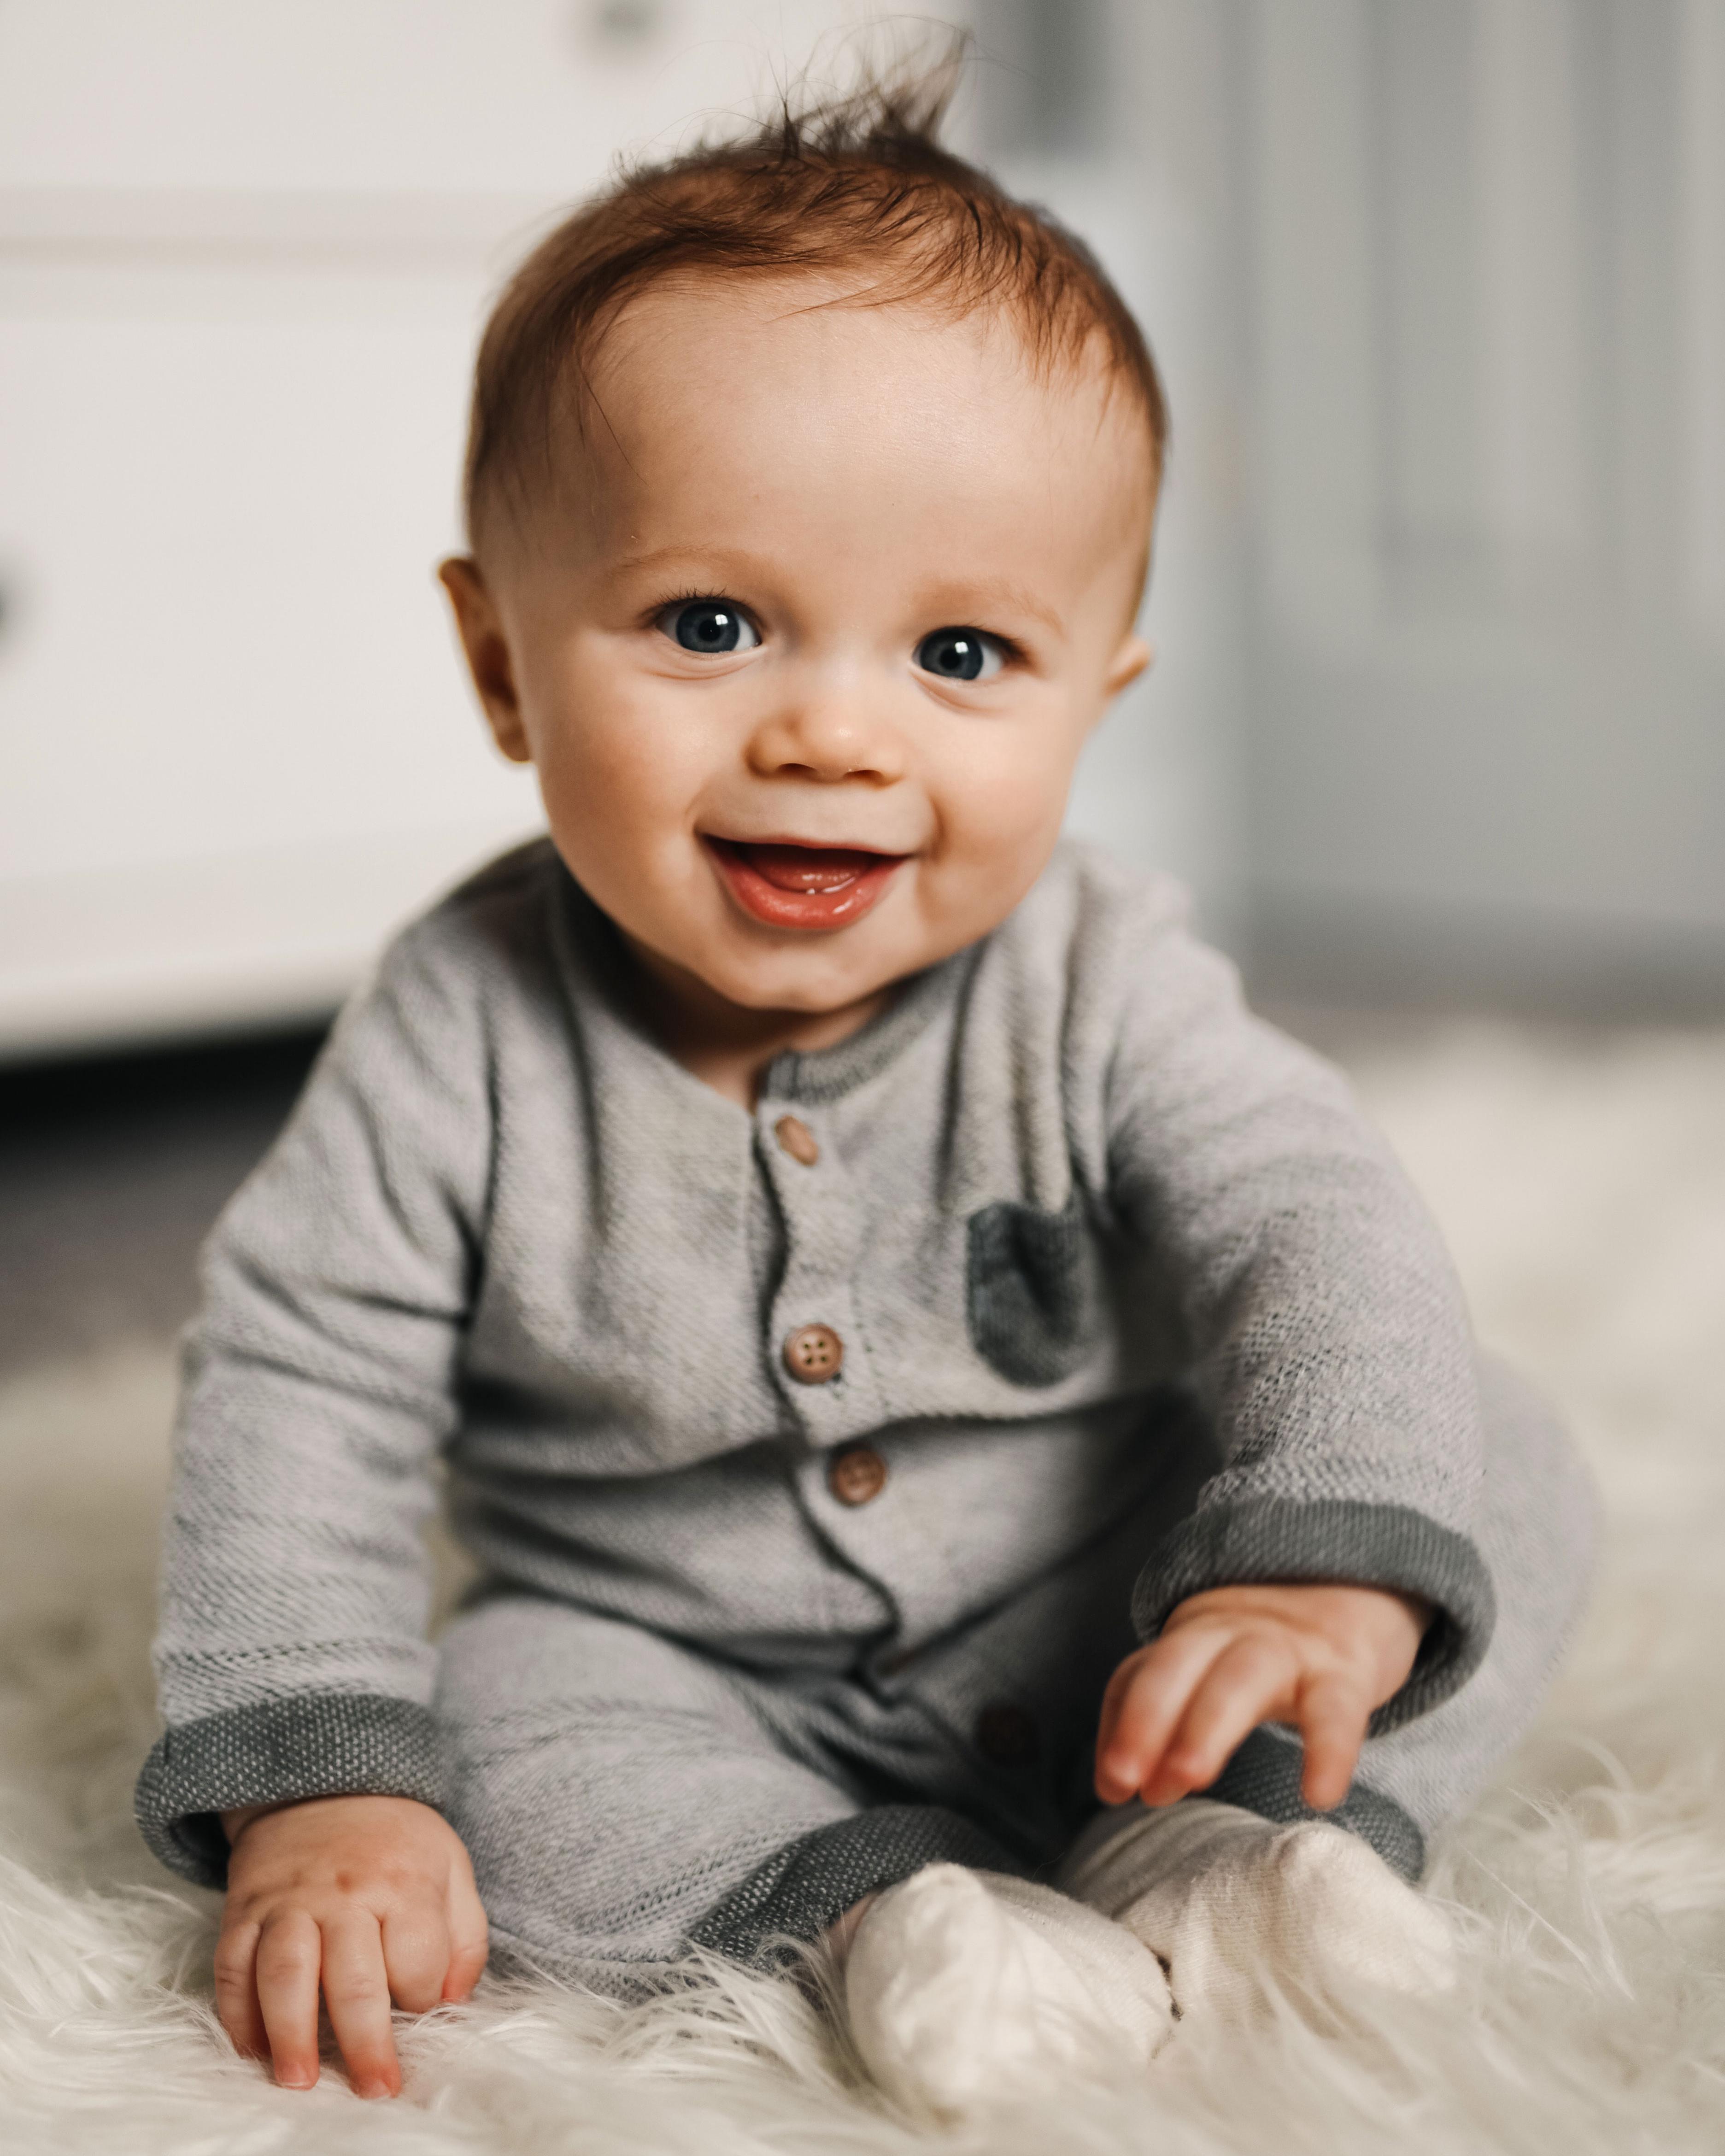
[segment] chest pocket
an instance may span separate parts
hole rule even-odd
[[[1060,1214],[1004,1200],[981,1209],[968,1221],[967,1319],[972,1341],[978,1353],[1008,1381],[1024,1386],[1053,1385],[1076,1369],[1091,1337],[1097,1305],[1097,1255],[1077,1188]]]

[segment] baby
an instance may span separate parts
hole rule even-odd
[[[216,1973],[223,2025],[292,2087],[316,2078],[320,1997],[357,2090],[399,2087],[390,2012],[465,1997],[487,1961],[639,1994],[702,1948],[756,1963],[828,1940],[861,2059],[899,2102],[949,2118],[1059,2069],[1154,2055],[1175,2015],[1244,2012],[1259,1984],[1442,1984],[1449,1933],[1415,1889],[1430,1832],[1477,1788],[1527,1721],[1579,1599],[1589,1536],[1587,1486],[1545,1411],[1476,1351],[1435,1231],[1332,1070],[1245,1013],[1230,968],[1188,937],[1177,893],[1058,837],[1075,759],[1106,706],[1151,659],[1135,628],[1166,441],[1162,390],[1138,329],[1084,248],[934,143],[932,112],[883,96],[629,177],[546,239],[503,295],[480,351],[467,479],[471,554],[442,570],[480,700],[503,754],[536,767],[550,834],[493,863],[405,931],[343,1014],[285,1134],[217,1227],[187,1359],[157,1659],[166,1725],[137,1790],[143,1831],[169,1866],[228,1893]],[[434,1647],[421,1535],[442,1463],[452,1520],[480,1576]]]

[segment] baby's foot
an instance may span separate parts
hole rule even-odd
[[[862,1918],[845,1962],[845,1991],[852,2032],[860,2057],[878,2085],[910,2112],[950,2122],[1057,2085],[1060,2076],[1147,2063],[1170,2031],[1173,2014],[1167,1982],[1154,1955],[1128,1932],[1058,1892],[1002,1876],[942,1863],[926,1868],[877,1897]]]
[[[1244,2020],[1265,1998],[1266,1979],[1312,1996],[1329,1997],[1361,1984],[1411,1993],[1445,1989],[1454,1983],[1453,1942],[1447,1921],[1357,1836],[1322,1820],[1281,1825],[1214,1799],[1189,1799],[1164,1810],[1147,1810],[1087,1854],[1082,1843],[1059,1876],[1065,1890],[1134,1933],[1165,1965],[1178,2012]]]

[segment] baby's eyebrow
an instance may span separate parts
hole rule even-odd
[[[987,616],[1000,613],[1026,615],[1038,621],[1056,636],[1064,638],[1067,631],[1064,619],[1029,587],[1009,580],[983,578],[978,579],[947,582],[929,589],[923,603],[925,611],[956,624],[973,623],[980,628],[988,626]]]
[[[611,564],[606,574],[614,579],[674,567],[716,572],[721,579],[761,578],[767,572],[768,563],[745,551],[699,544],[672,543],[639,553],[620,557]]]

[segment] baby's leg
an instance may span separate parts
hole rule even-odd
[[[547,1972],[625,1997],[647,1992],[696,1946],[758,1964],[783,1937],[812,1944],[859,1907],[845,1975],[858,2051],[877,2080],[908,2107],[947,2117],[1003,2097],[1009,2081],[1153,2051],[1172,2020],[1166,1983],[1153,1955],[1126,1932],[1065,1897],[1019,1879],[1006,1851],[958,1814],[933,1804],[868,1804],[791,1753],[749,1703],[760,1687],[654,1634],[542,1599],[501,1594],[457,1619],[443,1637],[438,1710],[450,1753],[449,1816],[470,1851],[500,1968]]]
[[[1478,1791],[1529,1723],[1584,1599],[1594,1522],[1592,1486],[1570,1442],[1545,1404],[1509,1371],[1488,1362],[1481,1372],[1487,1438],[1485,1488],[1476,1534],[1496,1588],[1497,1624],[1484,1663],[1450,1700],[1402,1729],[1366,1741],[1352,1793],[1327,1824],[1300,1802],[1301,1748],[1291,1732],[1261,1727],[1241,1746],[1208,1794],[1153,1813],[1135,1804],[1093,1821],[1061,1869],[1061,1882],[1098,1909],[1127,1923],[1168,1963],[1177,2003],[1241,2010],[1255,1993],[1254,1964],[1318,1990],[1356,1976],[1413,1989],[1442,1979],[1447,1949],[1434,1912],[1400,1882],[1416,1881],[1425,1866],[1427,1836]]]
[[[494,1968],[544,1970],[621,1996],[642,1994],[698,1945],[742,1960],[757,1959],[775,1937],[813,1943],[858,1901],[942,1861],[1011,1871],[1014,1862],[987,1834],[936,1804],[873,1804],[788,1752],[749,1706],[749,1685],[733,1681],[723,1665],[647,1630],[542,1598],[503,1593],[460,1614],[443,1635],[436,1711],[449,1756],[448,1814],[469,1849],[491,1927]]]
[[[857,1807],[842,1790],[782,1754],[716,1665],[653,1633],[542,1598],[500,1593],[457,1617],[442,1636],[436,1712],[449,1758],[448,1814],[469,1849],[491,1927],[494,1968],[536,1969],[620,1995],[642,1993],[680,1958],[703,1919],[786,1845],[851,1815]]]

